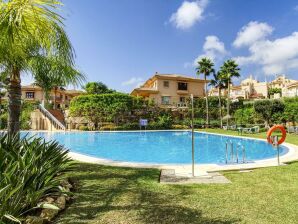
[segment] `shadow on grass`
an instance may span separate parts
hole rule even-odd
[[[69,223],[73,224],[94,223],[168,223],[176,224],[183,223],[192,223],[227,224],[239,222],[239,220],[216,219],[212,219],[204,217],[200,209],[190,208],[180,203],[178,195],[185,193],[185,190],[175,188],[171,194],[167,191],[160,190],[160,185],[157,183],[160,171],[152,169],[138,169],[107,167],[98,165],[86,164],[79,164],[77,171],[71,175],[80,182],[79,190],[75,193],[76,199],[65,211],[61,213],[56,222],[60,224]]]

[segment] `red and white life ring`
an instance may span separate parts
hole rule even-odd
[[[271,136],[274,131],[279,130],[280,130],[282,134],[282,138],[278,140],[278,143],[277,144],[279,145],[283,143],[285,141],[286,137],[286,131],[284,127],[285,126],[280,125],[276,125],[272,127],[268,130],[267,135],[267,139],[268,143],[273,144],[273,142]]]

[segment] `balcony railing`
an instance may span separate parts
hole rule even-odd
[[[59,101],[63,101],[63,97],[61,96],[55,96],[57,97],[51,96],[50,99],[53,100]]]
[[[161,102],[156,102],[156,105],[165,107],[174,108],[184,108],[188,107],[188,103],[186,102],[167,102],[169,103]]]

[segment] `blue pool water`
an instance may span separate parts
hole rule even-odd
[[[191,163],[191,132],[185,131],[165,131],[163,132],[67,132],[63,133],[43,132],[28,132],[29,136],[35,135],[43,137],[47,140],[56,140],[72,151],[86,155],[107,159],[119,161],[165,164],[187,164]],[[197,163],[225,163],[225,145],[227,140],[231,140],[234,144],[234,149],[239,142],[246,148],[246,156],[247,160],[257,160],[275,157],[277,152],[271,145],[264,141],[238,138],[216,135],[201,133],[195,133],[195,159]],[[286,151],[286,147],[281,147],[281,154]],[[239,158],[242,158],[242,154],[240,151]]]

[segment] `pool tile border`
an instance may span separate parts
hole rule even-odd
[[[147,163],[127,162],[117,161],[99,158],[94,157],[85,155],[78,153],[73,152],[69,152],[69,155],[72,159],[83,162],[100,164],[102,165],[123,167],[144,168],[170,169],[174,169],[177,175],[185,176],[189,175],[191,169],[191,165],[173,164],[151,164]],[[269,158],[271,159],[257,160],[250,163],[238,164],[196,164],[194,169],[204,172],[215,172],[222,171],[237,170],[252,169],[266,167],[278,166],[277,158]],[[281,164],[283,164],[294,161],[298,161],[298,146],[288,143],[282,144],[287,147],[288,151],[284,154],[280,156],[280,160]],[[263,141],[267,140],[250,137],[237,136],[221,134],[205,132],[203,131],[194,131],[200,133],[230,137]],[[189,131],[189,129],[184,130],[149,130],[145,132],[153,132],[176,131]],[[127,131],[93,131],[96,132],[101,132],[105,133],[114,132],[129,132]],[[139,131],[128,131],[131,132],[141,132]]]

